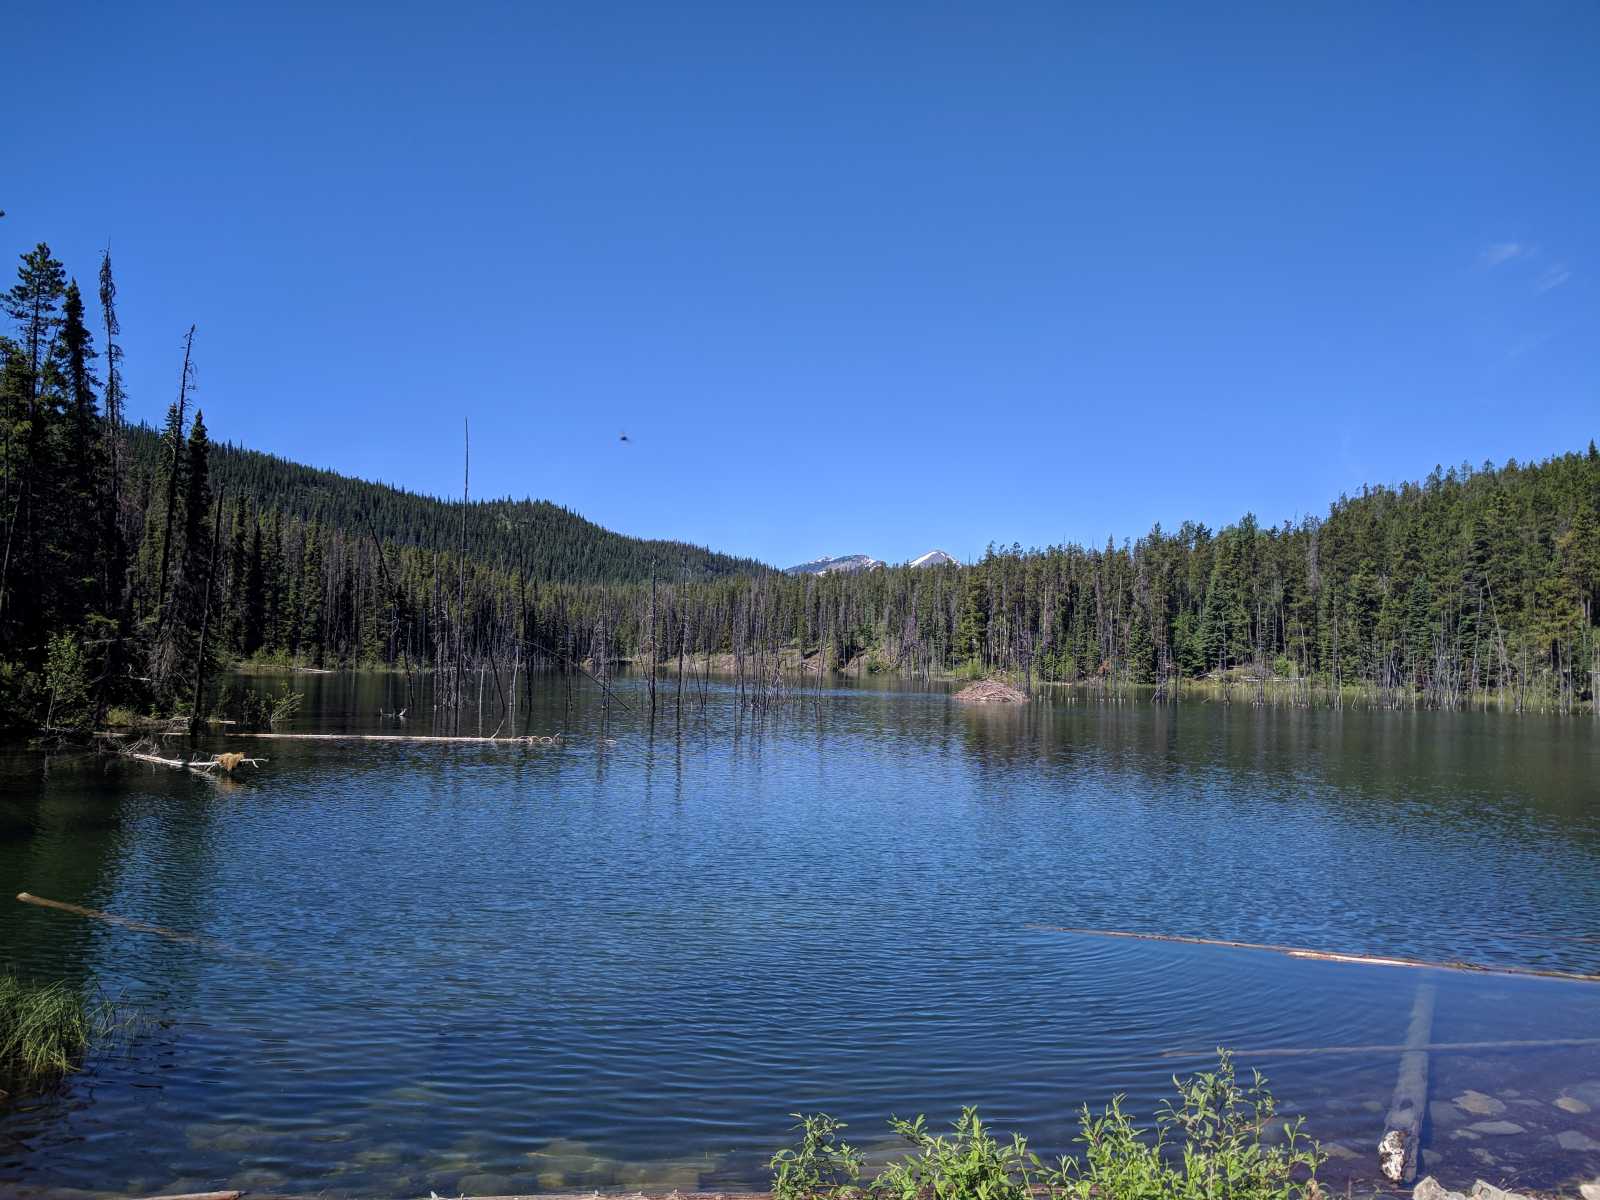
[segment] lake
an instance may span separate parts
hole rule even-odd
[[[1207,1067],[1218,1044],[1236,1047],[1335,1155],[1324,1174],[1338,1185],[1369,1183],[1418,988],[1435,988],[1435,1044],[1600,1039],[1600,983],[1308,961],[1260,951],[1097,937],[1039,926],[1133,931],[1587,973],[1600,972],[1600,729],[1588,718],[1102,702],[1065,689],[1023,707],[962,707],[939,688],[841,686],[754,719],[717,683],[676,722],[670,701],[653,729],[582,679],[540,678],[516,728],[569,737],[556,745],[285,741],[250,743],[271,761],[233,783],[130,762],[9,748],[0,754],[0,962],[101,987],[148,1018],[57,1089],[0,1100],[0,1184],[24,1195],[183,1192],[223,1186],[340,1197],[759,1185],[797,1110],[832,1112],[874,1156],[886,1152],[890,1113],[948,1124],[967,1103],[1049,1155],[1072,1151],[1079,1109],[1119,1094],[1147,1118],[1178,1074]],[[1600,1042],[1465,1049],[1433,1053],[1422,1169],[1463,1185],[1477,1176],[1551,1189],[1600,1176]],[[425,704],[399,724],[403,678],[351,674],[294,677],[307,702],[283,730],[434,733]],[[10,901],[21,890],[198,935],[184,943]],[[1250,1050],[1365,1047],[1355,1052],[1252,1058]],[[1490,1114],[1452,1104],[1470,1089],[1486,1095]],[[638,710],[643,686],[623,680],[620,698]]]

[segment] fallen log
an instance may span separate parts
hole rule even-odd
[[[1418,1050],[1434,1054],[1600,1046],[1600,1037],[1584,1038],[1432,1042],[1419,1046],[1397,1043],[1308,1047],[1270,1047],[1229,1050],[1237,1057],[1244,1058],[1313,1056],[1328,1055],[1383,1055]],[[1202,1048],[1175,1048],[1161,1051],[1160,1058],[1207,1058],[1215,1056],[1215,1047]]]
[[[197,936],[129,918],[65,902],[35,896],[24,891],[15,896],[19,902],[45,908],[58,910],[116,925],[136,931],[153,934],[173,941],[195,945],[203,944],[203,940]]]
[[[224,942],[75,904],[36,896],[22,891],[15,898],[20,902],[42,908],[55,910],[117,926],[131,931],[148,934],[242,961],[279,970],[296,969],[289,965],[235,947]]]
[[[1522,976],[1585,982],[1600,982],[1600,974],[1571,972],[1547,968],[1477,964],[1463,961],[1439,962],[1392,956],[1377,956],[1331,952],[1274,944],[1263,944],[1185,936],[1058,926],[1042,924],[1030,924],[1024,927],[1036,931],[1057,932],[1087,936],[1151,941],[1272,952],[1301,959],[1362,965],[1387,966]]]
[[[1426,1110],[1428,1078],[1428,1052],[1425,1048],[1431,1038],[1436,992],[1433,985],[1424,983],[1417,988],[1404,1051],[1401,1056],[1397,1081],[1390,1108],[1385,1120],[1385,1133],[1379,1145],[1380,1169],[1391,1182],[1408,1184],[1414,1181],[1418,1167],[1423,1116]]]
[[[269,759],[248,757],[238,753],[221,753],[208,760],[184,760],[167,758],[156,755],[128,750],[121,750],[122,756],[138,761],[180,769],[187,769],[209,777],[213,771],[220,770],[229,773],[242,764],[258,767]]]
[[[283,740],[356,741],[411,743],[444,743],[514,745],[551,745],[560,743],[565,735],[559,734],[545,736],[527,735],[505,737],[493,736],[379,734],[291,733],[287,732],[240,732],[230,734],[229,737]]]

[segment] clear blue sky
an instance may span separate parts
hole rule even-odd
[[[623,532],[681,538],[783,564],[829,551],[904,559],[936,545],[969,557],[989,542],[1105,541],[1194,517],[1218,525],[1253,510],[1265,523],[1320,510],[1341,491],[1424,474],[1436,463],[1540,457],[1585,445],[1600,422],[1600,5],[1568,4],[530,4],[39,5],[12,12],[0,51],[10,97],[0,253],[47,240],[87,284],[109,239],[119,278],[133,415],[157,421],[175,390],[182,330],[196,321],[199,397],[214,435],[338,470],[433,492],[459,489],[461,417],[472,418],[474,493],[545,496]]]

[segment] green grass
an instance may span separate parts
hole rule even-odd
[[[1326,1157],[1301,1133],[1301,1119],[1283,1120],[1260,1072],[1241,1085],[1227,1051],[1220,1051],[1217,1070],[1173,1081],[1177,1095],[1157,1112],[1153,1128],[1141,1128],[1116,1098],[1097,1116],[1085,1107],[1080,1119],[1080,1155],[1043,1163],[1019,1133],[996,1138],[972,1107],[965,1109],[950,1135],[931,1135],[921,1115],[913,1121],[891,1118],[890,1127],[908,1143],[909,1152],[862,1185],[863,1156],[840,1136],[845,1125],[824,1114],[800,1115],[798,1144],[772,1158],[774,1200],[1235,1200],[1313,1200],[1321,1194],[1314,1176]]]
[[[12,973],[0,971],[0,1072],[29,1082],[70,1071],[93,1040],[111,1026],[109,1007],[104,1001],[88,1001],[75,989],[64,983],[29,983]]]

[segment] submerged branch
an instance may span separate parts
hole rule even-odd
[[[1547,968],[1479,964],[1460,961],[1442,962],[1391,956],[1374,956],[1331,952],[1273,944],[1263,944],[1188,936],[1031,924],[1024,927],[1031,930],[1074,934],[1084,936],[1163,942],[1271,952],[1302,959],[1363,965],[1387,966],[1535,977],[1587,982],[1600,982],[1600,974],[1570,972]]]

